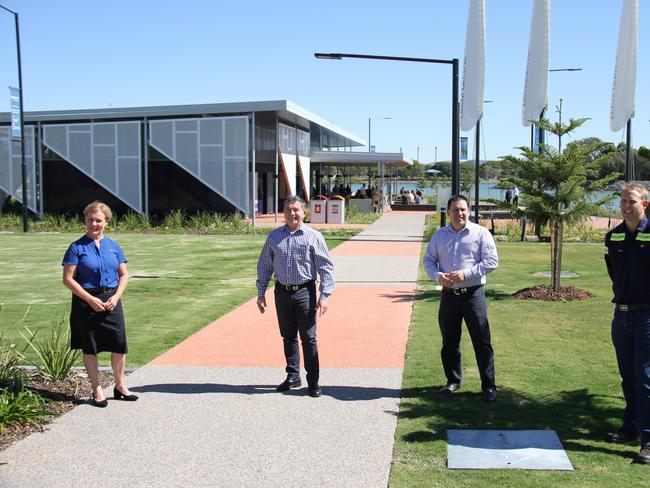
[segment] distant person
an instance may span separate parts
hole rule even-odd
[[[513,205],[518,205],[520,191],[516,185],[513,189],[512,197],[512,201]]]
[[[410,205],[415,204],[415,196],[413,192],[411,191],[407,191],[407,203]]]
[[[640,439],[641,450],[634,460],[638,463],[650,465],[650,223],[646,215],[648,204],[648,192],[643,185],[632,183],[624,186],[620,199],[620,206],[623,222],[607,233],[605,239],[606,248],[605,261],[613,286],[615,310],[611,326],[611,335],[616,355],[625,403],[622,425],[619,430],[608,434],[608,439],[613,442],[626,443]]]
[[[512,191],[509,187],[506,191],[505,196],[505,202],[508,204],[510,204],[512,200]]]
[[[125,256],[117,243],[104,235],[104,231],[112,217],[112,213],[108,205],[96,200],[84,209],[85,235],[70,245],[63,258],[63,283],[73,294],[70,316],[71,334],[71,349],[81,349],[83,353],[83,360],[92,388],[92,404],[97,407],[106,407],[108,403],[100,386],[97,353],[105,351],[111,352],[111,362],[115,383],[113,391],[116,400],[136,401],[138,397],[132,394],[124,383],[125,359],[127,345],[121,297],[127,286],[128,276]]]
[[[363,183],[361,188],[357,190],[356,194],[356,198],[367,198],[365,183],[364,185]]]
[[[285,225],[274,230],[269,234],[260,255],[257,267],[258,310],[263,314],[267,307],[265,295],[270,280],[273,274],[276,280],[274,290],[276,311],[281,335],[283,339],[287,378],[275,390],[284,392],[301,386],[298,333],[301,339],[308,386],[308,394],[312,397],[320,397],[322,393],[319,383],[319,362],[316,335],[316,311],[321,315],[327,311],[327,302],[334,288],[334,266],[322,234],[303,223],[305,212],[305,201],[296,196],[290,196],[285,200],[284,209]],[[320,276],[320,294],[317,300],[316,281]]]
[[[414,203],[416,204],[420,204],[422,200],[421,193],[419,192],[415,192],[414,199]]]
[[[425,270],[431,279],[440,283],[442,287],[438,318],[442,339],[441,359],[447,382],[438,392],[450,395],[462,387],[462,369],[460,343],[463,319],[468,329],[477,361],[482,390],[482,400],[486,402],[496,401],[497,395],[495,381],[494,358],[487,312],[487,305],[484,288],[487,274],[495,270],[499,264],[496,246],[492,236],[487,229],[469,221],[469,201],[464,195],[454,195],[447,203],[447,214],[450,224],[439,229],[432,237],[429,243],[423,260]]]

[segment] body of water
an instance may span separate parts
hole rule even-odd
[[[422,190],[425,196],[438,196],[438,202],[444,205],[451,195],[451,187],[447,184],[436,185],[432,188],[431,186],[422,189],[416,182],[398,182],[395,186],[395,190],[398,194],[401,189],[412,191],[419,189]],[[480,183],[479,188],[480,199],[496,199],[501,201],[505,201],[505,189],[497,188],[494,183]],[[607,195],[612,195],[612,192],[604,191],[593,194],[597,199]],[[618,200],[613,200],[608,204],[608,208],[615,210],[618,206]],[[352,184],[351,188],[354,194],[363,184]],[[474,185],[467,196],[473,201],[474,196]]]

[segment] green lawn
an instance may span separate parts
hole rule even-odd
[[[601,441],[605,433],[618,428],[624,407],[610,334],[610,322],[612,314],[610,282],[605,269],[602,244],[565,244],[563,270],[579,272],[580,278],[562,279],[563,286],[573,285],[593,292],[596,296],[588,301],[563,303],[552,302],[516,301],[510,295],[522,288],[551,281],[533,276],[536,271],[549,271],[551,249],[545,244],[498,243],[501,266],[488,277],[488,294],[499,399],[494,405],[480,402],[480,381],[469,337],[464,328],[463,343],[464,382],[462,391],[449,397],[440,395],[435,390],[445,383],[439,353],[441,344],[437,318],[439,296],[423,273],[411,325],[390,483],[390,487],[466,487],[470,486],[529,487],[553,486],[594,487],[648,486],[649,467],[629,464],[638,450],[638,445],[620,446]],[[575,469],[571,472],[501,470],[451,471],[446,468],[446,429],[552,429],[557,432]]]
[[[222,236],[114,234],[108,234],[117,240],[127,256],[130,281],[123,298],[129,346],[128,365],[133,366],[144,364],[206,325],[256,295],[255,281],[257,261],[265,236]],[[46,328],[62,319],[67,322],[71,293],[63,286],[61,260],[68,245],[82,234],[54,233],[1,233],[0,238],[0,266],[1,272],[0,303],[4,304],[0,317],[0,331],[6,343],[14,342],[21,346],[24,342],[20,335],[22,317],[29,306],[29,312],[24,322],[31,330]],[[328,245],[332,248],[343,241],[328,238]],[[101,354],[100,359],[107,365],[108,354]]]

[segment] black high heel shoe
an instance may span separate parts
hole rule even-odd
[[[108,406],[108,402],[107,399],[106,399],[99,401],[96,400],[94,394],[92,396],[92,405],[96,407],[103,408],[107,407]]]
[[[113,391],[114,395],[114,398],[117,400],[134,401],[138,400],[139,396],[132,394],[126,395],[121,392],[114,387]]]

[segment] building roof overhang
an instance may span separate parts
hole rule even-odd
[[[388,153],[366,152],[336,151],[319,151],[317,152],[312,152],[310,159],[311,163],[315,163],[344,166],[372,166],[381,163],[396,167],[402,167],[412,164],[404,160],[403,153]]]

